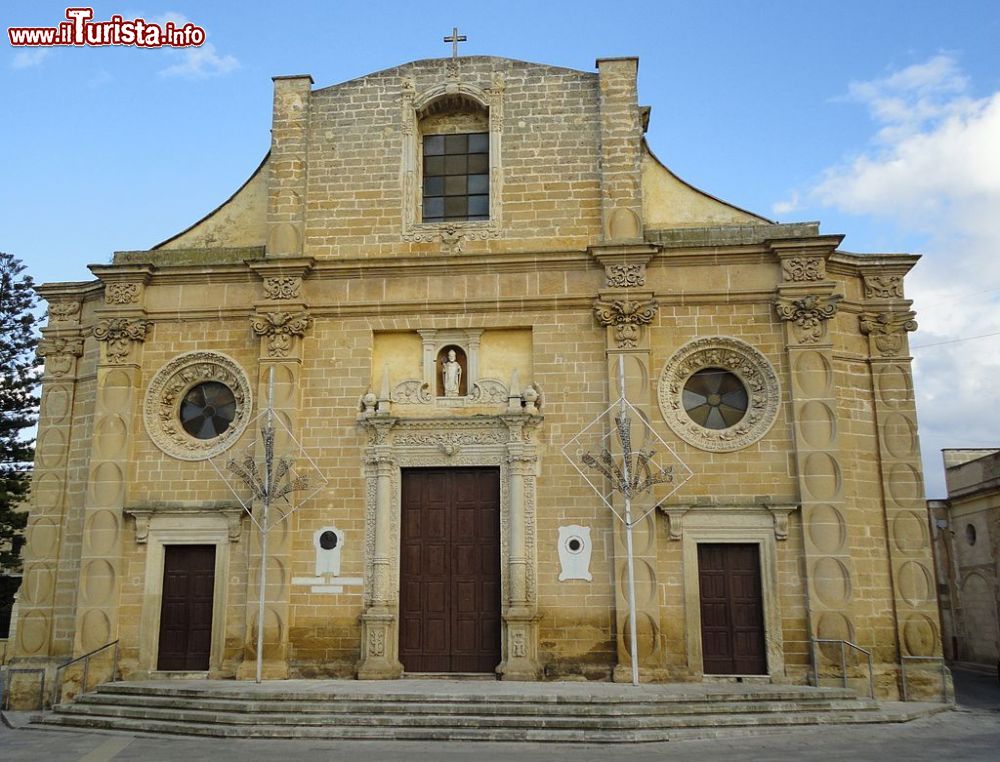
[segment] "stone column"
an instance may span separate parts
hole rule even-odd
[[[384,441],[397,421],[383,411],[380,418],[371,420],[369,430],[373,439],[366,458],[369,486],[375,493],[375,528],[371,554],[371,589],[366,591],[367,605],[362,617],[362,654],[358,666],[358,679],[394,679],[402,676],[403,668],[398,658],[398,619],[395,608],[392,574],[393,547],[392,524],[393,513],[396,509],[393,499],[392,479],[397,467],[391,453],[391,446]]]
[[[510,440],[507,445],[508,481],[508,522],[507,531],[508,593],[503,616],[506,626],[504,658],[497,670],[504,680],[538,680],[542,674],[537,657],[537,604],[534,593],[532,560],[534,543],[534,514],[529,515],[529,495],[534,495],[537,455],[530,437],[531,427],[537,424],[537,417],[518,413],[502,416],[510,432]]]
[[[258,363],[258,413],[269,405],[271,371],[274,375],[273,407],[275,416],[293,434],[297,430],[300,411],[302,338],[312,321],[301,302],[287,302],[279,305],[271,303],[260,305],[250,319],[250,328],[260,339],[260,355]],[[290,594],[292,518],[279,521],[280,514],[272,512],[269,517],[270,530],[267,539],[267,567],[265,591],[263,655],[262,675],[267,679],[282,679],[288,677],[289,598]],[[250,583],[247,600],[244,660],[237,670],[238,680],[255,678],[261,558],[261,534],[254,526],[251,535],[249,569]],[[282,425],[275,423],[275,454],[296,457],[299,450]],[[257,461],[263,461],[258,430],[255,435],[258,444]]]
[[[92,333],[99,343],[100,353],[97,368],[92,443],[87,474],[87,487],[84,503],[83,529],[74,653],[80,655],[105,645],[118,637],[118,614],[122,567],[123,511],[130,477],[127,471],[142,386],[141,371],[141,349],[152,325],[137,308],[101,311]],[[108,283],[108,302],[118,301],[112,294],[112,283]]]
[[[860,315],[860,332],[868,337],[885,522],[888,530],[887,547],[890,566],[899,656],[942,657],[936,587],[924,494],[911,368],[906,333],[918,328],[909,301],[903,301],[903,272],[881,273],[865,275],[866,311]],[[941,693],[941,672],[932,660],[917,660],[908,664],[908,686],[911,697],[932,700]],[[891,661],[884,653],[879,661]]]
[[[84,339],[79,326],[81,294],[48,288],[42,288],[42,294],[49,302],[49,321],[38,347],[38,355],[45,359],[38,420],[39,437],[37,442],[25,546],[22,552],[24,562],[22,583],[17,604],[17,622],[12,622],[10,653],[12,666],[26,668],[45,668],[49,680],[55,665],[72,657],[73,600],[61,601],[58,594],[60,580],[72,579],[71,590],[76,591],[75,556],[62,549],[71,539],[64,536],[66,521],[69,454],[74,434],[74,406],[77,401],[78,358],[83,354]],[[14,680],[12,684],[12,707],[34,708],[37,700],[37,678]]]
[[[631,428],[634,448],[650,446],[645,440],[653,403],[651,387],[649,327],[656,317],[658,306],[651,291],[641,289],[645,282],[645,263],[652,254],[653,248],[644,246],[613,251],[593,252],[602,262],[613,258],[625,268],[634,267],[636,276],[632,283],[637,289],[617,288],[617,265],[606,264],[609,289],[603,289],[594,305],[596,320],[606,328],[609,404],[620,397],[622,391],[643,420],[634,420]],[[667,679],[666,660],[660,626],[660,579],[658,575],[656,513],[651,512],[633,526],[633,552],[635,575],[637,646],[640,680],[657,681]],[[613,525],[617,661],[614,673],[614,681],[631,682],[631,663],[629,587],[627,568],[626,531],[623,523],[613,516],[609,518]],[[632,514],[635,519],[650,510],[653,498],[649,495],[632,500]],[[619,359],[624,358],[624,390],[619,383]],[[617,493],[614,497],[620,514],[624,517],[624,504]]]
[[[274,95],[272,125],[272,139],[269,162],[267,222],[268,226],[267,257],[294,257],[302,255],[305,224],[309,110],[312,80],[308,75],[274,77]]]
[[[785,323],[786,352],[790,376],[791,417],[794,428],[795,458],[802,512],[809,638],[855,641],[855,631],[851,616],[853,593],[859,582],[854,573],[840,451],[831,326],[842,296],[834,294],[835,282],[826,279],[825,263],[838,244],[841,237],[823,237],[806,242],[796,241],[771,242],[771,247],[781,261],[783,282],[778,286],[775,304],[778,318]],[[829,653],[839,676],[839,646],[822,646],[821,653]],[[801,647],[809,654],[809,642]]]
[[[642,144],[642,119],[637,100],[638,58],[610,58],[597,60],[600,96],[601,181],[604,242],[641,242],[643,233],[641,178]]]

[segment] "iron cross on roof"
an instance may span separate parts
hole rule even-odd
[[[453,50],[452,53],[452,58],[455,59],[458,57],[458,43],[467,41],[467,37],[464,35],[459,35],[457,27],[454,27],[451,36],[447,36],[443,38],[443,42],[451,42]]]

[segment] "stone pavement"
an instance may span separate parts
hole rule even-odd
[[[776,731],[762,735],[718,739],[609,747],[580,744],[482,743],[449,743],[295,740],[291,741],[196,739],[156,736],[0,727],[0,759],[7,761],[116,760],[210,760],[214,762],[270,760],[356,760],[363,758],[368,762],[426,759],[430,762],[474,759],[478,762],[491,762],[513,758],[554,762],[582,762],[609,758],[650,762],[724,759],[728,762],[748,760],[870,760],[884,762],[888,757],[909,762],[972,761],[996,762],[1000,757],[1000,685],[992,677],[955,670],[955,680],[960,703],[965,695],[973,706],[959,705],[958,709],[900,725],[828,726]],[[27,721],[26,713],[13,713],[12,720],[19,725]]]

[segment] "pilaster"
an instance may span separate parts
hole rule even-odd
[[[880,471],[891,577],[896,638],[900,657],[942,657],[935,579],[925,503],[910,359],[908,355],[907,333],[916,330],[915,314],[909,310],[910,302],[903,299],[903,273],[881,270],[877,273],[864,274],[866,300],[865,310],[859,317],[860,332],[868,337]],[[908,670],[908,688],[911,695],[932,700],[941,694],[940,671],[934,663],[922,659],[914,662]],[[896,654],[881,653],[879,661],[895,661]]]
[[[262,278],[268,300],[259,304],[250,318],[250,329],[259,340],[258,377],[258,413],[272,403],[275,415],[283,425],[275,425],[274,450],[278,455],[292,452],[296,445],[289,435],[298,432],[301,409],[301,375],[303,338],[311,324],[311,318],[302,302],[290,301],[276,305],[271,302],[282,297],[281,282],[268,284],[268,278],[293,278],[297,276],[276,274],[269,268],[257,272]],[[285,679],[288,675],[290,609],[291,550],[294,516],[282,520],[279,514],[273,513],[268,517],[269,531],[267,537],[267,572],[265,576],[262,674],[265,679]],[[255,529],[251,534],[249,564],[250,594],[247,598],[244,660],[237,670],[237,679],[251,679],[256,673],[258,618],[258,592],[261,575],[262,535]],[[263,458],[263,446],[256,435],[258,462]],[[271,286],[280,291],[274,296],[268,291]]]
[[[58,599],[59,583],[71,577],[75,559],[64,549],[70,450],[74,435],[74,415],[80,359],[84,348],[84,337],[80,322],[84,294],[77,290],[51,287],[42,288],[42,294],[49,302],[49,320],[38,346],[38,356],[45,361],[40,400],[38,426],[42,434],[37,442],[30,500],[31,507],[25,534],[23,578],[18,601],[19,616],[13,633],[10,654],[14,666],[50,668],[72,656],[72,639],[60,638],[56,624],[60,615]],[[17,706],[22,698],[33,703],[36,696],[20,696],[15,683],[12,693],[12,705]]]
[[[855,630],[852,618],[854,591],[859,587],[851,552],[836,399],[831,325],[842,296],[834,293],[836,283],[826,278],[826,262],[839,243],[841,237],[819,237],[814,239],[771,242],[770,246],[781,262],[782,280],[776,291],[775,309],[784,326],[790,381],[791,411],[803,528],[805,577],[810,638],[855,641]],[[821,646],[822,653],[839,653],[838,646]]]
[[[305,225],[309,108],[313,79],[307,75],[274,77],[274,93],[272,127],[272,139],[269,162],[267,223],[268,233],[266,248],[268,257],[298,257],[302,256]]]
[[[643,121],[637,99],[638,58],[610,58],[597,60],[600,97],[601,196],[602,200],[603,237],[604,242],[641,241],[643,234],[641,175]]]
[[[142,304],[143,290],[148,274],[144,269],[124,268],[118,277],[104,277],[118,273],[99,273],[105,284],[105,307],[99,311],[92,332],[99,345],[96,379],[92,443],[87,471],[87,486],[84,502],[83,530],[74,649],[76,656],[107,644],[119,636],[119,600],[122,584],[123,508],[127,499],[127,484],[134,478],[128,471],[142,384],[141,359],[143,344],[152,331],[152,323],[146,319]]]
[[[645,421],[634,421],[631,430],[636,435],[642,431],[644,440],[654,401],[649,383],[651,362],[649,332],[659,308],[651,291],[613,288],[600,291],[594,306],[596,320],[606,331],[609,404],[623,393]],[[666,657],[660,627],[659,579],[657,557],[656,511],[651,511],[653,496],[649,494],[632,500],[632,516],[648,515],[633,525],[637,642],[640,681],[656,681],[666,679]],[[631,680],[630,616],[627,564],[626,529],[623,523],[612,517],[614,542],[614,590],[617,661],[614,672],[615,681],[626,682]],[[616,251],[617,259],[626,272],[634,273],[632,280],[644,281],[645,262],[652,253],[644,251],[636,252],[639,261],[631,261],[626,251]],[[624,360],[624,389],[620,386],[619,360]],[[607,270],[608,283],[616,283],[617,270]],[[591,252],[599,259],[610,252],[602,250]],[[645,441],[634,441],[633,447],[649,447]],[[613,267],[610,259],[605,267]],[[624,516],[623,506],[618,512]]]

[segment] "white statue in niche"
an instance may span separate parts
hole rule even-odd
[[[459,396],[462,371],[461,365],[456,361],[456,352],[453,350],[449,350],[447,356],[447,360],[442,363],[442,375],[445,397],[455,397]]]

